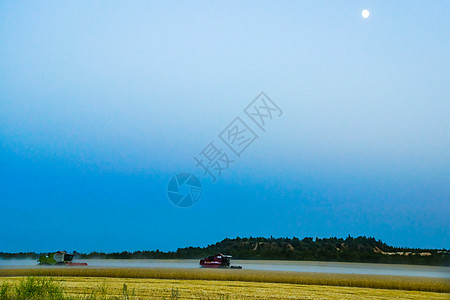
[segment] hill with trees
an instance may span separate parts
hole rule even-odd
[[[286,260],[315,261],[359,262],[372,263],[393,263],[450,266],[450,252],[445,249],[419,249],[394,247],[374,238],[362,236],[355,238],[349,236],[345,238],[314,238],[308,237],[301,239],[295,237],[291,238],[272,238],[256,237],[227,239],[204,247],[192,247],[180,248],[175,251],[163,252],[158,250],[154,251],[118,252],[110,253],[92,252],[88,254],[74,252],[78,258],[83,259],[95,258],[112,259],[197,259],[218,253],[232,255],[234,259]],[[23,258],[27,257],[38,258],[41,253],[16,253],[12,254],[0,252],[0,258]]]

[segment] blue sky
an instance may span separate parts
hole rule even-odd
[[[450,248],[450,100],[450,26],[448,1],[248,1],[162,2],[78,1],[0,1],[0,251],[52,251],[60,249],[83,251],[112,251],[152,249],[173,250],[178,247],[207,245],[227,237],[246,236],[373,236],[395,246]],[[203,175],[192,159],[230,123],[262,90],[285,111],[268,128],[215,183]],[[202,180],[203,196],[192,208],[178,209],[167,198],[167,185],[172,176],[182,172],[193,172]],[[361,17],[362,8],[372,13],[367,20]]]

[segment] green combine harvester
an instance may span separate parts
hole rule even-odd
[[[73,266],[87,266],[87,263],[76,263],[72,262],[74,255],[75,254],[69,254],[65,251],[59,251],[54,253],[50,253],[47,255],[43,255],[39,258],[38,263],[39,261],[39,265],[44,265]]]

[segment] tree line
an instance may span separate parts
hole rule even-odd
[[[100,252],[82,253],[74,252],[77,259],[88,259],[92,258],[101,259],[197,259],[219,253],[231,255],[236,259],[286,260],[315,261],[357,262],[372,263],[391,263],[450,266],[450,253],[445,249],[416,249],[390,246],[383,242],[372,237],[361,236],[354,238],[349,236],[345,238],[318,238],[306,237],[302,239],[296,238],[253,237],[243,238],[239,237],[232,239],[227,238],[219,242],[203,247],[188,247],[166,252],[157,250],[153,251],[118,252],[106,253]],[[42,253],[29,252],[25,253],[6,253],[0,252],[0,258],[6,259],[11,258],[38,258]]]

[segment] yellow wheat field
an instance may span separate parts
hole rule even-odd
[[[39,276],[56,277],[60,276],[69,277],[94,277],[159,279],[182,280],[225,281],[265,283],[334,286],[402,290],[450,293],[450,283],[448,279],[401,276],[367,275],[347,274],[313,273],[288,272],[280,271],[241,270],[190,269],[152,268],[97,268],[85,267],[81,268],[73,267],[68,268],[64,267],[55,267],[51,268],[9,269],[0,269],[0,277],[27,276]]]
[[[62,286],[67,296],[76,299],[378,299],[449,299],[449,294],[443,293],[365,288],[331,286],[309,285],[281,283],[253,282],[247,282],[216,280],[188,280],[129,278],[81,277],[54,277],[53,279]],[[24,277],[0,277],[0,285],[5,282],[12,285],[19,282]],[[129,298],[123,298],[123,287],[126,283]]]

